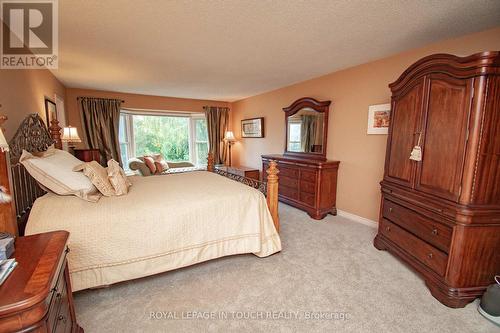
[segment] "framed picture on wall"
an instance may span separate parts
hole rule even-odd
[[[241,120],[241,134],[242,138],[263,138],[264,136],[264,120],[263,116],[258,118],[254,118]]]
[[[390,114],[391,104],[380,104],[378,105],[373,105],[369,106],[368,117],[368,121],[367,134],[388,134],[389,123],[390,119]]]
[[[45,103],[46,119],[46,123],[47,127],[50,127],[50,123],[52,119],[58,119],[57,114],[57,110],[55,102],[54,102],[47,98],[45,98]]]

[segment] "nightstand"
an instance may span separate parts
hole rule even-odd
[[[18,331],[27,332],[83,332],[82,328],[76,322],[74,307],[66,256],[69,250],[67,244],[69,233],[65,231],[52,232],[17,238],[15,244],[15,251],[14,256],[18,264],[11,274],[0,287],[0,332],[7,332]]]
[[[260,173],[258,169],[246,167],[244,166],[234,166],[216,165],[215,168],[222,171],[232,174],[249,178],[257,180],[260,180]]]
[[[101,162],[101,158],[99,149],[74,149],[74,156],[79,159],[85,162],[97,161],[99,163]]]

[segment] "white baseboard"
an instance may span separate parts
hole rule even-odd
[[[341,216],[349,219],[355,222],[363,224],[369,226],[373,228],[378,228],[378,224],[377,222],[360,216],[341,210],[337,209],[337,212],[338,216]]]

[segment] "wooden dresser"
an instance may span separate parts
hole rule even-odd
[[[462,58],[450,55],[440,54],[427,57],[417,62],[406,70],[397,81],[390,85],[392,93],[392,110],[387,146],[384,178],[381,183],[382,197],[379,228],[374,243],[377,248],[389,251],[400,258],[420,274],[434,297],[449,307],[462,307],[481,295],[489,284],[493,284],[495,274],[500,274],[500,52],[486,52]],[[421,158],[416,154],[410,160],[410,154],[416,145],[421,148]]]
[[[0,287],[0,332],[83,332],[76,322],[73,300],[66,257],[68,251],[67,242],[70,233],[64,231],[58,231],[17,238],[15,244],[15,250],[14,257],[19,264],[7,279]]]
[[[337,173],[340,161],[317,160],[295,156],[277,155],[262,155],[263,165],[263,170],[267,170],[270,160],[277,161],[279,172],[279,200],[305,211],[314,219],[322,219],[329,213],[336,215],[336,201]],[[267,177],[264,171],[263,178],[265,181]]]

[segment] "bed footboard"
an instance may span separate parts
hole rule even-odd
[[[280,226],[278,210],[278,175],[279,171],[277,167],[277,163],[274,161],[269,162],[269,168],[264,171],[268,174],[267,178],[267,182],[264,182],[242,176],[232,174],[215,168],[213,154],[209,152],[207,159],[207,171],[213,172],[252,187],[262,192],[266,197],[267,201],[267,205],[271,214],[277,232],[279,232]]]

